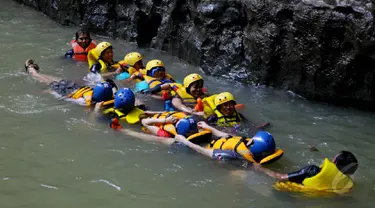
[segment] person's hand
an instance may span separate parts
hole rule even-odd
[[[98,111],[102,109],[104,102],[99,102],[95,104],[95,111]]]
[[[206,123],[207,122],[202,121],[201,121],[197,123],[198,127],[198,128],[207,129],[211,127]]]
[[[171,116],[165,119],[166,124],[167,123],[176,123],[178,120],[179,119],[173,116]]]

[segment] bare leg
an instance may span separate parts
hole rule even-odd
[[[26,69],[32,77],[42,83],[44,83],[48,85],[53,82],[55,81],[58,82],[62,79],[53,76],[42,74],[39,73],[38,70],[39,67],[36,65],[32,59],[28,59],[25,63]]]

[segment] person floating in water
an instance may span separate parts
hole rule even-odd
[[[77,61],[87,61],[87,56],[89,51],[95,48],[97,44],[96,43],[95,41],[91,39],[89,31],[85,29],[81,29],[76,32],[75,36],[75,40],[73,40],[70,42],[72,49],[71,49],[65,53],[65,58],[72,58]]]
[[[325,158],[322,165],[320,167],[315,165],[309,165],[297,171],[286,174],[275,172],[255,164],[253,169],[264,173],[279,181],[274,185],[276,189],[284,191],[293,191],[300,192],[319,191],[339,193],[345,193],[351,190],[354,184],[350,176],[354,174],[358,167],[358,162],[354,154],[348,151],[342,151],[330,160]]]
[[[48,75],[39,73],[39,67],[32,59],[28,59],[25,63],[25,68],[28,73],[36,80],[49,86],[48,92],[57,96],[58,98],[74,102],[81,105],[89,107],[95,107],[96,103],[100,103],[103,105],[110,105],[114,103],[113,96],[117,89],[117,87],[113,81],[110,80],[97,84],[94,88],[78,84],[74,82]]]

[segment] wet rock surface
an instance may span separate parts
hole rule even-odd
[[[242,82],[272,86],[278,88],[291,90],[309,99],[371,110],[375,110],[375,40],[372,1],[368,0],[228,0],[115,0],[108,1],[99,0],[15,0],[15,1],[32,7],[44,13],[63,25],[81,25],[89,27],[93,32],[136,42],[142,47],[151,47],[169,52],[200,67],[206,73],[231,78]]]

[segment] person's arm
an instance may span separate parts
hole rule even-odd
[[[275,172],[261,166],[260,164],[254,163],[253,166],[254,169],[263,173],[264,173],[269,176],[275,179],[280,180],[288,180],[288,174],[284,174]]]
[[[97,74],[101,74],[101,75],[103,78],[115,76],[121,73],[122,71],[122,69],[121,68],[115,69],[117,70],[113,72],[109,72],[101,73],[101,64],[99,63],[95,63],[95,65],[94,63],[90,69],[91,72]]]
[[[66,58],[72,58],[74,56],[74,52],[73,49],[71,49],[67,51],[64,56]]]
[[[254,169],[262,172],[276,179],[281,180],[286,180],[297,183],[302,183],[304,179],[312,177],[319,173],[321,169],[318,166],[312,165],[307,166],[297,171],[287,174],[278,173],[270,170],[266,168],[262,167],[258,164],[254,164]]]
[[[112,77],[120,74],[121,72],[122,74],[122,68],[118,68],[113,72],[107,72],[101,73],[101,76],[104,78]]]
[[[212,158],[213,154],[213,150],[207,149],[204,148],[191,142],[184,137],[185,136],[180,135],[176,135],[175,138],[175,140],[184,144],[190,148],[201,154],[206,156]]]
[[[146,94],[156,94],[162,91],[163,90],[167,90],[171,89],[171,87],[167,82],[166,84],[158,85],[152,88],[151,88],[141,91],[141,93]]]
[[[165,111],[144,111],[144,114],[150,115],[161,114],[161,113],[165,113]]]
[[[177,97],[175,98],[173,98],[172,101],[173,106],[179,110],[190,114],[193,113],[193,109],[183,104],[182,99]]]
[[[123,128],[118,120],[119,119],[113,118],[115,119],[111,119],[110,126],[110,128],[114,129],[126,135],[130,136],[147,141],[158,142],[166,145],[170,145],[174,143],[174,139],[170,138],[162,137],[157,136],[143,133],[138,132],[128,129]],[[100,114],[95,114],[96,116],[100,116]]]
[[[141,122],[144,127],[153,134],[156,136],[160,128],[156,126],[152,125],[155,124],[163,124],[172,123],[176,123],[178,119],[172,116],[171,117],[165,118],[148,118],[142,119],[142,121]]]
[[[158,142],[166,145],[170,145],[174,143],[175,140],[172,138],[160,137],[153,135],[142,133],[130,130],[131,129],[127,129],[121,128],[123,129],[119,129],[120,132],[126,135],[130,136],[147,141]]]
[[[230,136],[230,135],[215,128],[207,124],[206,122],[202,121],[200,122],[198,122],[198,127],[201,127],[199,128],[210,130],[214,136],[221,137],[226,137]]]

